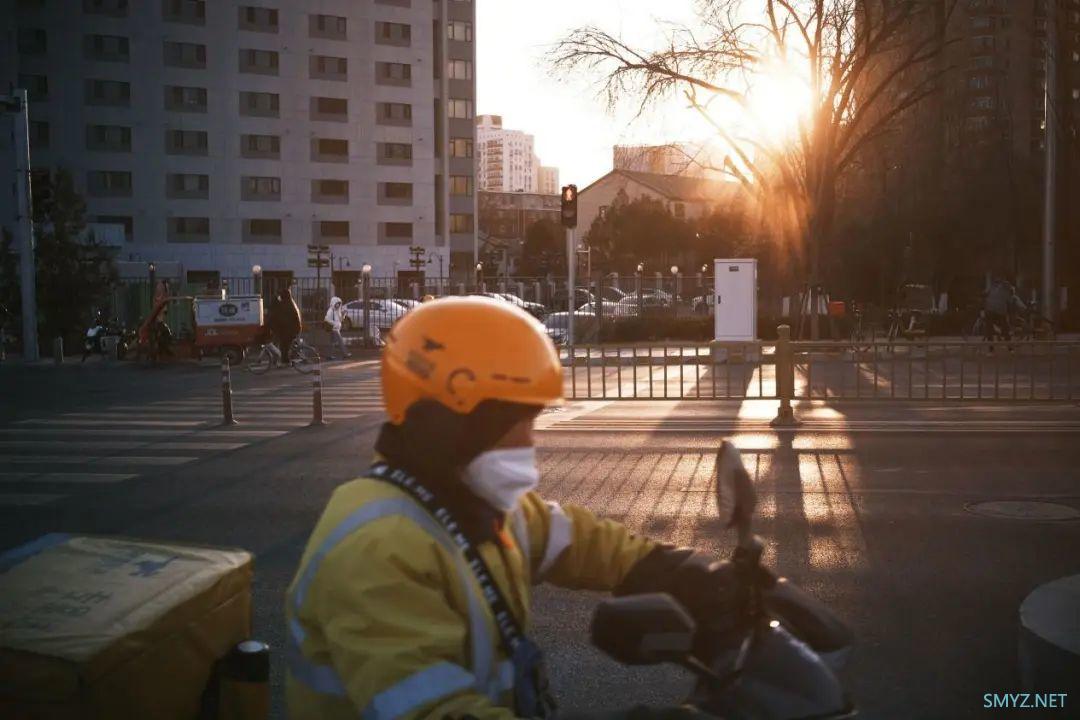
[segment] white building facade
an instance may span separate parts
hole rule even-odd
[[[234,0],[0,0],[0,84],[30,89],[31,164],[37,173],[66,168],[86,200],[89,222],[121,229],[117,259],[179,266],[186,273],[244,276],[257,264],[267,273],[310,276],[308,244],[329,245],[340,267],[370,264],[376,277],[409,267],[410,246],[420,246],[441,265],[470,269],[476,251],[475,140],[475,8],[472,0],[262,0],[256,4]],[[6,184],[0,195],[0,224],[12,228],[16,210]],[[0,128],[0,165],[13,167],[9,123]]]
[[[540,166],[538,170],[538,182],[537,193],[545,195],[557,195],[561,193],[561,189],[559,179],[559,171],[557,167],[544,166]]]
[[[518,130],[503,128],[501,115],[482,115],[477,118],[476,132],[479,151],[477,167],[478,186],[482,190],[492,192],[520,192],[537,193],[539,162],[534,151],[534,136]]]

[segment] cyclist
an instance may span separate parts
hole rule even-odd
[[[303,328],[301,316],[290,290],[286,287],[277,296],[272,304],[270,319],[272,333],[279,342],[280,351],[287,360],[294,340]]]

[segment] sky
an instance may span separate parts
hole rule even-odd
[[[612,169],[612,145],[690,140],[703,132],[689,112],[675,104],[634,123],[632,111],[608,114],[593,77],[555,78],[544,64],[551,45],[577,26],[592,25],[631,40],[648,43],[656,38],[658,20],[689,20],[692,0],[667,0],[662,4],[652,0],[477,0],[477,114],[502,114],[504,127],[535,135],[535,150],[544,165],[559,167],[561,184],[575,183],[582,188]]]

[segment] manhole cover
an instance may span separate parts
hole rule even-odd
[[[966,505],[966,509],[975,514],[994,518],[1041,521],[1059,521],[1080,519],[1080,511],[1070,506],[1056,503],[1033,501],[993,501]]]

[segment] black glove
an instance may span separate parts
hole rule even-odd
[[[581,712],[557,713],[555,720],[719,720],[714,716],[706,713],[691,705],[652,707],[639,705],[624,710],[597,712]]]
[[[691,614],[700,629],[719,630],[730,628],[740,622],[747,598],[747,588],[737,577],[734,565],[728,561],[715,561],[704,554],[688,548],[676,548],[670,545],[660,545],[634,565],[613,593],[617,596],[660,592],[670,594]]]

